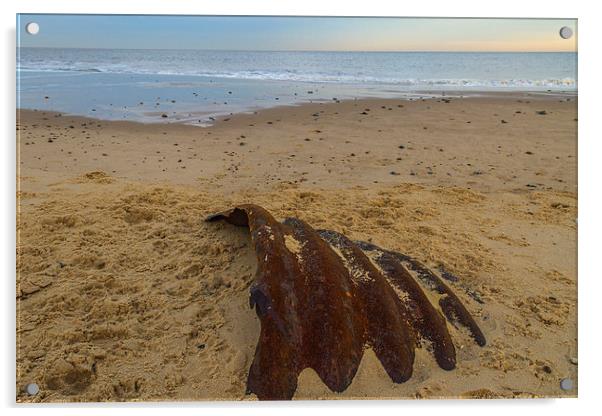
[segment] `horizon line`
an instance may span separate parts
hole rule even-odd
[[[206,51],[245,52],[338,52],[350,52],[373,53],[578,53],[578,51],[560,50],[334,50],[290,49],[207,49],[185,48],[141,48],[97,47],[61,46],[21,46],[17,45],[17,49],[25,48],[34,49],[73,49],[96,50],[148,50],[171,51]]]

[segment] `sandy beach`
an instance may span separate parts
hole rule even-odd
[[[577,96],[513,92],[461,98],[348,100],[279,107],[221,118],[208,128],[172,122],[153,124],[92,119],[45,111],[17,110],[17,263],[17,400],[41,402],[86,401],[255,400],[245,393],[246,378],[259,333],[259,321],[247,300],[257,264],[248,231],[226,224],[204,223],[206,215],[243,203],[260,204],[280,219],[294,215],[316,227],[327,228],[413,256],[434,269],[447,269],[459,279],[448,283],[477,320],[489,342],[481,349],[464,332],[450,327],[458,352],[457,369],[444,372],[427,351],[418,349],[413,377],[404,384],[393,384],[371,350],[367,351],[351,386],[342,393],[331,393],[312,369],[301,372],[295,399],[576,397],[577,393]],[[40,385],[40,395],[27,397],[22,387],[31,381]],[[560,379],[571,378],[576,385],[569,391],[560,390]]]

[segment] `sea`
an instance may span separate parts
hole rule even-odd
[[[251,112],[276,106],[367,98],[389,98],[410,99],[446,96],[482,95],[503,91],[526,91],[540,93],[577,94],[577,53],[520,52],[356,52],[159,50],[25,48],[17,48],[17,107],[25,109],[49,110],[109,120],[129,120],[143,122],[174,122],[208,126],[217,118],[241,112]]]

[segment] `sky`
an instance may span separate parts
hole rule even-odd
[[[23,14],[17,16],[19,46],[32,47],[154,49],[262,50],[407,51],[577,51],[577,21],[573,19],[458,19],[412,18],[251,17],[215,16],[55,15],[41,15]],[[37,22],[41,28],[37,35],[28,35],[24,29],[28,22]],[[562,26],[569,26],[576,35],[566,41],[558,35]]]

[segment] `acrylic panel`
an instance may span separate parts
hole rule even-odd
[[[497,19],[190,16],[18,14],[17,19],[17,312],[16,385],[18,402],[57,402],[357,399],[518,398],[577,397],[577,21],[573,19]]]

